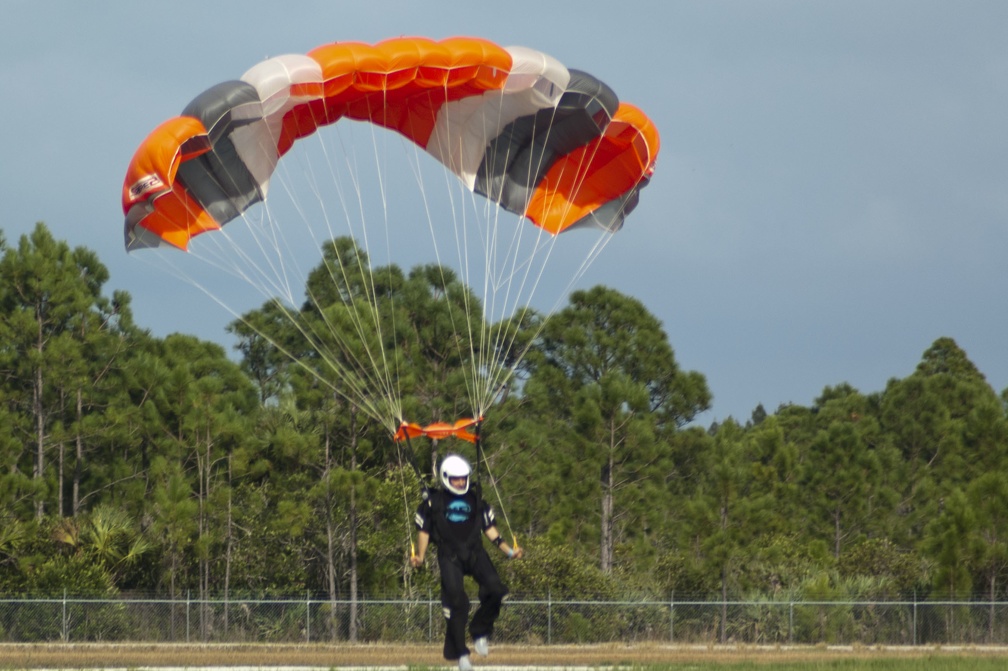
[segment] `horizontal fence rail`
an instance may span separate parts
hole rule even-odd
[[[643,600],[584,601],[512,598],[505,603],[495,633],[496,642],[540,645],[614,642],[691,643],[918,645],[927,644],[1008,644],[1008,602],[958,601],[668,601]],[[128,598],[105,599],[67,598],[0,598],[0,642],[214,642],[229,643],[376,642],[417,643],[440,642],[445,631],[441,605],[436,598],[335,600],[313,598],[248,600]]]

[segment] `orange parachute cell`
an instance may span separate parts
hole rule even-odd
[[[572,227],[588,223],[605,226],[614,225],[592,220],[607,205],[616,208],[608,222],[621,221],[636,204],[637,193],[649,180],[653,172],[660,144],[658,133],[652,122],[636,107],[622,102],[602,137],[556,161],[536,189],[525,213],[528,218],[551,233],[558,234]]]
[[[219,228],[219,224],[191,197],[183,185],[176,183],[176,174],[182,162],[190,160],[210,151],[211,145],[204,126],[199,120],[189,117],[174,117],[157,127],[143,142],[129,165],[122,192],[122,206],[127,217],[126,234],[126,246],[158,246],[162,243],[185,250],[191,236]],[[132,221],[143,221],[143,227],[138,231]]]
[[[324,83],[320,118],[329,124],[343,117],[371,122],[397,131],[421,146],[425,146],[441,107],[446,103],[501,88],[506,80],[511,58],[507,51],[487,41],[473,38],[452,38],[439,42],[422,38],[398,38],[372,46],[364,44],[335,44],[322,46],[307,54],[322,65]]]
[[[212,150],[204,126],[199,120],[189,117],[173,117],[155,128],[140,145],[128,167],[122,194],[124,214],[134,205],[145,200],[149,200],[171,189],[180,163]]]

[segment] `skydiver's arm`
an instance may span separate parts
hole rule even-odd
[[[417,568],[423,564],[429,541],[429,533],[423,531],[419,531],[417,539],[417,553],[410,557],[410,563],[412,567]]]
[[[523,557],[523,550],[520,546],[512,548],[504,539],[499,532],[496,526],[491,526],[484,530],[486,537],[500,548],[502,552],[510,558],[517,559]]]

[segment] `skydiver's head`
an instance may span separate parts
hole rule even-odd
[[[442,483],[447,490],[457,495],[462,495],[468,492],[471,468],[468,462],[460,456],[452,454],[445,457],[441,464],[440,475]]]

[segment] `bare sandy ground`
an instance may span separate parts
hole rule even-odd
[[[179,669],[213,668],[248,669],[289,669],[455,667],[442,659],[440,645],[254,645],[218,644],[194,645],[172,644],[0,644],[0,669],[135,669],[155,667]],[[996,656],[1008,662],[1008,647],[948,647],[798,646],[794,647],[756,646],[623,645],[609,644],[577,646],[494,646],[487,658],[473,657],[477,671],[520,667],[561,668],[626,666],[637,664],[725,662],[750,660],[795,662],[867,657],[932,658],[936,656]]]

